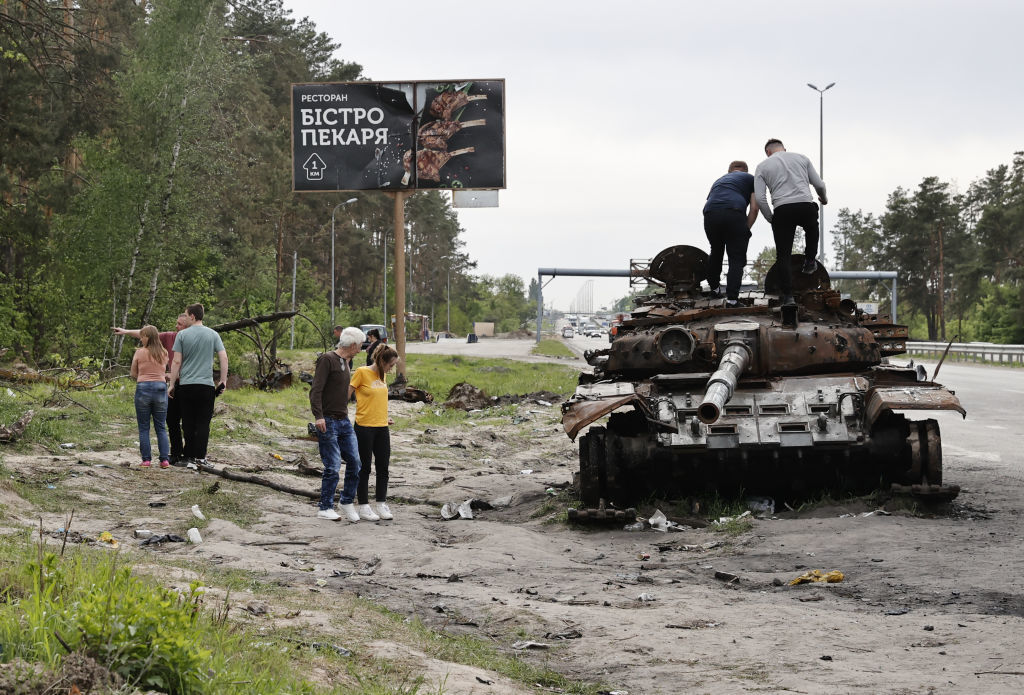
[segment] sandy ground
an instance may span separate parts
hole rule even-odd
[[[1024,690],[1024,560],[1019,529],[1024,503],[1018,446],[1000,450],[985,423],[943,417],[947,480],[965,488],[953,505],[931,512],[896,503],[883,515],[862,499],[757,519],[748,532],[733,537],[709,528],[666,533],[570,527],[555,520],[564,507],[554,496],[569,483],[577,464],[577,447],[560,431],[558,405],[521,407],[517,421],[474,413],[469,425],[410,429],[393,433],[392,491],[395,521],[354,524],[316,520],[314,505],[305,499],[241,483],[221,482],[225,492],[241,489],[258,495],[259,521],[246,529],[214,518],[198,546],[166,546],[153,552],[194,558],[259,572],[286,585],[358,594],[449,633],[474,635],[567,675],[633,695],[667,693],[1018,693]],[[43,476],[73,467],[75,475],[58,483],[76,489],[89,510],[76,517],[81,533],[107,531],[128,539],[133,528],[180,526],[190,511],[174,503],[176,489],[213,482],[208,476],[181,469],[143,471],[129,468],[132,452],[85,452],[69,457],[4,455],[4,465],[21,475]],[[434,660],[383,640],[372,645],[375,654],[420,662],[424,673],[448,693],[520,693],[541,691],[473,668]],[[282,454],[317,459],[314,442],[282,439],[212,452],[211,458],[315,490],[316,478],[299,478],[267,455],[267,443]],[[484,500],[495,509],[474,511],[474,519],[442,520],[438,503]],[[841,570],[846,576],[841,583],[788,586],[787,581],[810,569]],[[8,494],[2,499],[9,516],[33,525],[38,513]],[[404,415],[429,406],[396,402],[392,410]],[[47,527],[60,527],[63,516],[43,515]],[[514,643],[538,642],[542,647],[516,651]],[[147,507],[146,500],[166,500],[166,507]],[[716,578],[716,571],[736,576],[732,582]],[[329,620],[310,620],[327,631]]]

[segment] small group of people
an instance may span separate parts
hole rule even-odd
[[[209,434],[216,396],[226,388],[228,369],[228,356],[219,334],[202,323],[206,311],[201,303],[190,304],[177,319],[175,331],[159,332],[155,326],[146,325],[139,329],[113,328],[113,333],[137,338],[141,344],[133,356],[130,373],[138,381],[134,401],[138,425],[141,468],[152,468],[151,422],[156,435],[160,468],[167,468],[173,465],[198,467],[206,462]],[[219,359],[219,374],[216,383],[213,377],[213,357]]]
[[[720,296],[720,290],[723,256],[728,255],[729,265],[726,281],[726,305],[737,305],[751,230],[759,211],[772,226],[775,245],[779,288],[783,305],[794,304],[790,267],[796,227],[803,228],[805,235],[805,259],[800,271],[806,274],[814,273],[819,240],[818,207],[809,190],[813,185],[821,205],[827,204],[826,186],[806,155],[788,152],[781,141],[773,138],[765,144],[766,159],[757,166],[754,175],[749,174],[747,164],[739,159],[730,163],[727,173],[713,183],[703,210],[705,232],[711,248],[707,278],[712,296]],[[770,191],[772,200],[770,206],[767,195]]]
[[[344,518],[351,522],[393,520],[393,514],[386,501],[390,458],[390,426],[393,422],[388,413],[388,388],[385,377],[398,363],[398,353],[382,341],[378,330],[372,328],[368,335],[354,327],[347,327],[335,332],[339,338],[335,349],[322,354],[317,361],[309,398],[324,469],[317,518],[335,521]],[[366,365],[352,371],[351,362],[368,338]],[[375,506],[369,505],[369,481],[371,469],[375,469]],[[354,423],[349,419],[348,405],[353,395],[357,404]],[[342,488],[339,498],[340,515],[334,508],[334,499],[340,480]],[[342,460],[346,464],[343,481],[340,473]]]

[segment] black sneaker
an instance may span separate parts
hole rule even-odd
[[[171,456],[170,461],[171,466],[178,467],[186,467],[186,464],[191,460],[186,457],[182,456]]]
[[[814,258],[806,258],[800,271],[805,274],[812,274],[817,268],[818,264]]]
[[[726,302],[726,306],[729,307],[735,307],[739,305],[739,303],[737,299],[727,299]]]
[[[703,291],[702,296],[707,299],[717,299],[723,296],[720,286],[704,292]]]

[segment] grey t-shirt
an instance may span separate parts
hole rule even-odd
[[[814,202],[808,187],[814,187],[823,203],[827,202],[827,198],[825,185],[808,158],[802,154],[780,150],[760,163],[755,170],[754,181],[754,189],[755,197],[761,212],[767,221],[771,222],[774,213],[768,202],[766,193],[770,190],[774,207],[791,203]]]
[[[199,384],[214,386],[212,361],[218,352],[224,350],[224,346],[220,336],[216,331],[204,325],[194,325],[179,332],[175,338],[173,349],[182,355],[179,381],[180,385]]]

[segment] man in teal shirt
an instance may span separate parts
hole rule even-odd
[[[184,440],[184,455],[182,466],[192,462],[196,464],[205,464],[215,396],[225,388],[228,371],[228,357],[219,333],[202,324],[205,311],[202,304],[193,304],[186,308],[188,327],[178,333],[173,343],[174,355],[168,396],[177,400],[181,411]],[[218,356],[220,369],[219,382],[215,385],[213,378],[212,360],[214,355]]]

